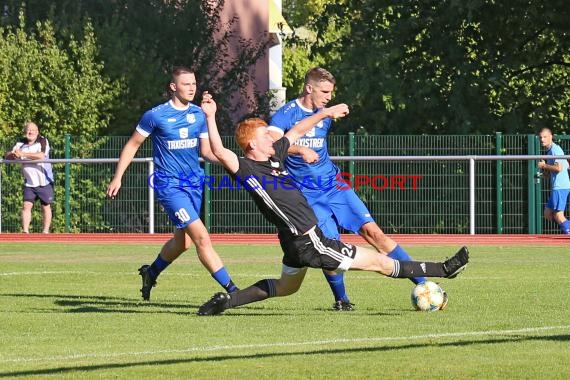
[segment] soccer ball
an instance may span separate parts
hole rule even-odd
[[[446,306],[448,298],[446,292],[437,284],[431,281],[427,281],[417,285],[413,289],[411,295],[411,300],[412,304],[416,310],[429,312],[443,309]]]

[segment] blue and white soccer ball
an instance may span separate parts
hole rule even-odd
[[[413,289],[411,295],[411,302],[415,309],[419,311],[427,311],[429,312],[443,309],[447,304],[448,298],[446,292],[437,284],[431,281],[427,281],[417,285]]]

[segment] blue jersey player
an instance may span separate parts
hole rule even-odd
[[[171,98],[168,102],[158,105],[145,113],[121,153],[114,177],[108,186],[107,196],[114,199],[120,188],[123,175],[142,143],[150,136],[152,140],[155,171],[149,180],[149,185],[154,187],[157,197],[176,229],[172,238],[165,243],[154,262],[149,265],[143,265],[139,270],[142,280],[141,294],[144,300],[149,300],[151,290],[156,284],[156,280],[160,273],[194,243],[200,261],[220,285],[229,292],[237,290],[223,264],[222,260],[213,247],[208,233],[200,218],[200,211],[202,200],[203,171],[199,163],[199,155],[209,160],[217,161],[210,148],[204,114],[201,108],[191,103],[196,93],[197,85],[194,71],[186,67],[174,67],[168,88]]]
[[[564,215],[570,191],[570,180],[568,171],[569,165],[568,160],[564,159],[554,159],[540,160],[538,164],[538,168],[549,174],[551,182],[551,192],[544,210],[544,215],[545,219],[556,222],[563,234],[570,234],[570,222]],[[564,152],[560,146],[553,142],[553,136],[552,131],[548,128],[542,128],[539,133],[541,144],[547,151],[547,155],[558,156],[563,156]]]
[[[289,149],[289,155],[286,161],[286,166],[290,174],[295,177],[304,195],[315,212],[318,219],[318,225],[328,239],[339,239],[338,226],[359,234],[379,252],[398,260],[411,260],[410,256],[398,244],[385,234],[375,222],[366,206],[353,190],[346,188],[346,183],[338,180],[340,169],[331,161],[327,147],[327,134],[332,124],[332,120],[328,118],[320,121],[293,145]],[[334,75],[322,68],[313,68],[306,72],[303,91],[298,98],[288,102],[273,115],[268,128],[274,139],[279,139],[302,120],[314,114],[326,106],[331,99],[336,82]],[[353,306],[350,302],[345,290],[343,273],[324,272],[335,297],[334,310],[352,310]],[[425,277],[411,279],[415,283],[425,282]]]

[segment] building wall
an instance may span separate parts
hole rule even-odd
[[[234,47],[227,53],[232,57],[238,58],[239,54],[240,45],[238,38],[259,42],[268,41],[269,37],[268,29],[269,15],[269,5],[267,0],[226,0],[222,12],[222,21],[227,24],[235,15],[239,18],[232,29],[236,32]],[[237,111],[231,116],[235,122],[245,115],[255,111],[254,106],[250,101],[255,98],[254,93],[265,94],[269,89],[269,55],[267,50],[263,57],[253,66],[247,71],[250,78],[249,83],[239,92],[232,95],[232,105],[237,107]]]

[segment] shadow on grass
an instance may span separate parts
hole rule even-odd
[[[39,298],[54,299],[54,304],[67,309],[52,309],[51,312],[66,312],[89,313],[94,312],[103,313],[107,312],[112,313],[145,313],[150,312],[147,308],[151,307],[156,308],[181,309],[195,308],[198,309],[199,305],[168,303],[158,303],[139,300],[134,300],[131,298],[117,297],[99,296],[56,294],[41,294],[19,293],[13,293],[11,294],[0,294],[0,297],[18,297]],[[49,310],[42,309],[41,312],[48,312]],[[161,312],[156,309],[151,312]],[[195,315],[195,312],[190,313]]]
[[[190,315],[195,315],[197,310],[201,305],[183,303],[164,303],[150,302],[121,297],[55,294],[10,293],[0,294],[0,297],[20,297],[54,299],[54,304],[62,308],[55,309],[37,308],[37,312],[45,313],[49,312],[60,313],[125,313],[129,314],[138,313],[166,313]],[[271,311],[262,305],[258,306],[252,304],[229,310],[225,316],[272,316],[295,315],[299,313],[298,309]],[[380,316],[388,316],[401,315],[407,312],[416,312],[410,309],[374,311],[366,310],[362,312],[341,312],[326,308],[318,307],[313,309],[307,309],[306,312],[322,312],[338,314],[349,314],[354,317],[375,315]],[[191,309],[186,311],[177,310]]]
[[[164,366],[185,363],[193,363],[216,362],[230,360],[256,360],[261,358],[282,357],[288,356],[292,358],[299,356],[303,357],[306,355],[325,355],[338,354],[343,355],[347,353],[362,353],[381,352],[399,350],[420,349],[426,347],[457,347],[478,345],[501,344],[528,341],[570,341],[570,335],[565,334],[563,335],[535,336],[529,336],[519,335],[477,340],[446,342],[448,343],[432,343],[397,345],[393,345],[374,347],[328,349],[308,350],[297,352],[285,352],[263,353],[244,355],[237,355],[233,354],[225,355],[220,355],[202,358],[169,359],[150,361],[146,360],[123,363],[85,365],[77,366],[63,366],[43,369],[6,372],[0,372],[0,377],[7,377],[62,374],[77,371],[91,371],[159,365]]]

